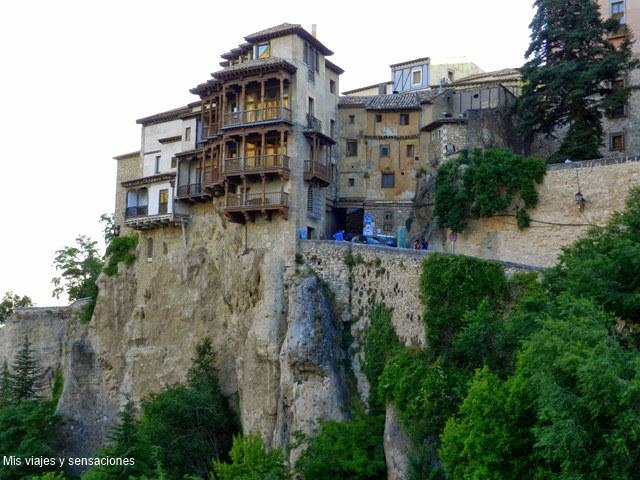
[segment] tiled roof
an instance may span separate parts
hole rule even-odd
[[[252,47],[250,43],[244,43],[233,49],[228,52],[221,55],[221,58],[228,60],[234,59],[235,58],[244,53],[251,51]]]
[[[325,67],[340,75],[344,73],[343,69],[327,59],[325,59]]]
[[[188,106],[184,106],[176,109],[170,110],[136,120],[136,123],[144,125],[158,123],[170,120],[178,119],[182,115],[191,112],[191,108]]]
[[[211,79],[206,82],[200,84],[193,88],[189,90],[191,94],[200,95],[206,94],[213,90],[219,89],[221,86],[221,82],[215,79]]]
[[[282,69],[290,73],[295,73],[297,69],[294,65],[283,59],[274,57],[263,59],[254,59],[238,64],[230,66],[212,74],[215,79],[223,79],[235,76],[242,73],[244,74],[277,69]]]
[[[468,83],[474,83],[494,80],[507,77],[518,78],[520,77],[520,73],[518,69],[512,68],[508,68],[495,71],[479,73],[467,76],[460,79],[454,82],[454,85],[458,85]]]
[[[427,90],[425,91],[400,93],[388,95],[360,96],[342,96],[339,100],[339,108],[364,108],[368,110],[415,110],[420,109],[422,104],[431,102],[440,93],[436,90]]]
[[[392,84],[391,80],[386,82],[382,82],[362,87],[343,92],[344,95],[348,95],[359,92],[371,89],[376,88],[383,84],[386,86]]]
[[[430,57],[423,57],[419,58],[390,65],[390,68],[394,68],[412,64],[420,62],[425,62],[430,60]]]
[[[258,42],[271,39],[294,34],[299,36],[310,43],[322,53],[323,55],[328,56],[334,53],[324,45],[303,28],[300,24],[295,24],[283,23],[283,24],[272,27],[266,29],[249,35],[243,38],[248,42],[254,44]]]

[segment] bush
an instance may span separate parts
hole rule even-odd
[[[290,474],[283,453],[278,450],[267,451],[261,438],[256,435],[234,437],[230,455],[232,464],[213,462],[214,470],[212,477],[221,480],[289,480]]]
[[[332,421],[322,422],[319,429],[315,435],[306,439],[307,446],[297,462],[295,467],[305,480],[346,479],[357,480],[381,480],[386,479],[386,473],[383,446],[383,429],[384,419],[380,416],[364,417],[351,421],[338,422]]]
[[[118,268],[117,269],[118,263],[122,263],[131,264],[136,259],[135,250],[138,244],[138,234],[131,234],[133,235],[126,236],[112,237],[108,246],[107,247],[105,255],[109,258],[108,262],[104,269],[105,273],[110,276],[117,274]]]

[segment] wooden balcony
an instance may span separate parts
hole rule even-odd
[[[135,230],[148,230],[162,226],[173,224],[179,225],[182,223],[187,221],[188,217],[187,215],[174,213],[163,212],[153,215],[147,215],[148,207],[146,206],[139,206],[137,207],[127,207],[125,214],[125,218],[124,225]]]
[[[288,218],[288,193],[284,192],[265,192],[254,194],[227,194],[226,199],[226,205],[224,209],[225,215],[232,221],[242,223],[250,220],[255,222],[255,215],[261,213],[267,215],[270,221],[274,212],[280,212],[284,220]]]
[[[316,161],[306,160],[304,163],[304,168],[303,179],[306,181],[311,181],[316,180],[324,187],[330,185],[333,179],[333,168],[331,164],[326,165]]]
[[[284,107],[276,106],[235,112],[231,113],[225,113],[224,115],[222,128],[228,128],[237,127],[254,124],[285,122],[291,123],[292,116],[291,109]]]
[[[289,179],[290,167],[290,159],[287,155],[279,154],[273,154],[271,155],[254,156],[248,157],[228,158],[224,160],[223,176],[227,179],[234,177],[241,177],[271,175],[277,175],[285,179]]]
[[[310,130],[321,133],[322,131],[322,122],[317,118],[309,114],[307,114],[307,129]]]
[[[202,129],[202,139],[203,141],[210,137],[216,136],[218,133],[220,129],[220,127],[219,123],[213,123],[211,124],[203,124]]]

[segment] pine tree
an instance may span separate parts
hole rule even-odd
[[[39,383],[39,377],[41,373],[39,364],[33,356],[30,343],[27,336],[25,336],[22,346],[16,354],[12,369],[10,376],[11,382],[11,396],[13,401],[17,403],[23,400],[34,399],[38,398],[37,392],[40,388]]]
[[[4,406],[10,402],[12,398],[11,389],[11,376],[6,359],[5,358],[2,369],[0,373],[0,407]]]
[[[596,0],[535,0],[536,13],[531,24],[531,43],[525,55],[529,60],[521,69],[524,82],[522,94],[517,103],[520,131],[531,140],[536,133],[551,134],[559,127],[568,127],[558,153],[558,158],[584,159],[597,158],[599,149],[603,144],[602,114],[623,106],[634,87],[620,85],[617,81],[640,63],[632,57],[631,47],[632,41],[630,31],[617,47],[607,40],[607,34],[623,27],[614,19],[602,20]]]

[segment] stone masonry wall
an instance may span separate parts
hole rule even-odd
[[[613,212],[623,210],[629,188],[640,183],[640,160],[619,158],[554,165],[549,167],[543,183],[538,189],[540,200],[538,206],[529,212],[532,220],[530,227],[521,231],[517,229],[514,215],[497,216],[486,219],[470,221],[463,232],[459,233],[455,248],[456,253],[485,258],[549,267],[555,263],[562,247],[570,244],[586,232],[590,226],[604,226]],[[453,246],[447,235],[433,235],[429,243],[429,250],[452,252]],[[586,200],[584,211],[580,211],[575,201],[575,194],[580,190]]]

